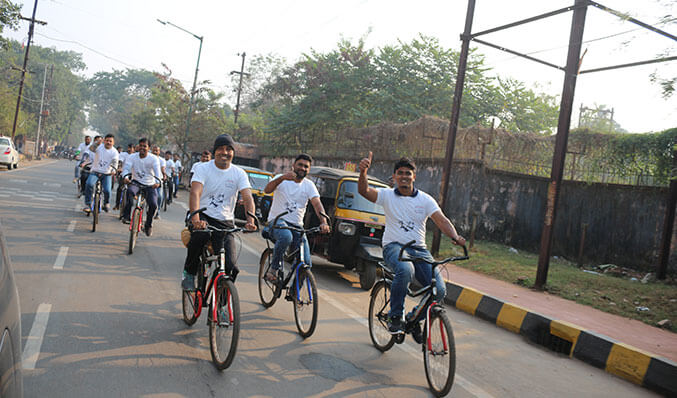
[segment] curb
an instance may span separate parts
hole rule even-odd
[[[510,303],[502,301],[471,288],[445,281],[447,290],[446,302],[465,312],[483,319],[515,333],[522,335],[531,341],[559,353],[567,354],[570,358],[575,358],[646,388],[669,397],[677,397],[677,364],[669,360],[619,342],[609,337],[586,330],[576,325],[547,317]]]

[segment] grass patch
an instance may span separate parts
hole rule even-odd
[[[666,329],[677,333],[677,285],[672,282],[662,282],[656,281],[645,284],[631,281],[625,278],[587,273],[573,263],[560,258],[551,258],[546,289],[550,293],[610,313],[642,321],[652,326],[664,319],[669,319],[672,325]],[[539,255],[520,250],[516,253],[508,246],[486,241],[476,241],[474,247],[470,251],[470,260],[456,263],[457,266],[485,274],[493,278],[530,288],[534,285]],[[458,247],[453,245],[450,240],[445,238],[440,244],[440,258],[460,253]],[[430,248],[432,241],[432,232],[428,232],[427,241]],[[636,307],[648,307],[650,311],[638,311]]]

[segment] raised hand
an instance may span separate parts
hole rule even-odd
[[[360,172],[365,172],[369,169],[371,164],[373,155],[372,151],[369,151],[368,157],[362,159],[359,164],[359,168]]]

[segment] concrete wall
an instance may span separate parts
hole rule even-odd
[[[584,225],[587,224],[582,255],[584,263],[598,264],[611,263],[646,271],[654,271],[657,264],[668,188],[663,188],[563,181],[556,217],[552,254],[572,260],[578,259]],[[448,204],[445,212],[463,235],[469,238],[473,217],[477,222],[476,238],[495,241],[533,252],[538,252],[543,221],[548,183],[548,179],[484,168],[482,161],[454,161],[452,168]],[[417,162],[416,187],[438,198],[443,165],[440,162]],[[261,161],[261,168],[278,173],[290,170],[293,159],[263,157]],[[387,181],[392,173],[393,162],[374,162],[369,174]],[[673,274],[677,272],[677,237],[673,234],[669,271]],[[314,164],[343,168],[346,159],[317,159]]]

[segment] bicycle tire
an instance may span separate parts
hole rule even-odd
[[[265,280],[264,277],[271,265],[273,253],[273,248],[267,248],[262,254],[260,260],[258,276],[258,290],[261,303],[266,308],[271,307],[276,301],[279,296],[279,292],[280,288],[278,284],[274,284]]]
[[[299,334],[304,338],[310,337],[313,333],[317,324],[319,300],[315,279],[310,269],[305,268],[298,271],[298,279],[295,280],[293,289],[294,293],[293,300],[295,321]]]
[[[432,308],[429,321],[431,326],[425,325],[423,354],[425,372],[429,387],[435,396],[440,397],[448,394],[453,384],[455,373],[455,366],[456,362],[455,353],[455,345],[452,327],[450,322],[443,310]],[[430,336],[427,335],[429,330]]]
[[[182,306],[183,320],[188,326],[192,326],[197,320],[199,316],[199,309],[202,305],[202,295],[199,290],[191,291],[182,290]]]
[[[96,226],[98,223],[100,204],[100,193],[97,188],[94,196],[92,214],[93,212],[92,225],[92,232],[96,232]]]
[[[371,291],[369,307],[368,322],[370,337],[374,346],[380,351],[384,352],[392,348],[395,342],[395,338],[388,330],[387,320],[388,314],[388,309],[390,301],[390,288],[387,283],[380,281],[375,284]]]
[[[124,210],[126,206],[127,198],[126,199],[127,191],[127,187],[123,188],[121,192],[121,196],[119,206],[119,219],[123,219]]]
[[[163,198],[162,203],[163,211],[165,211],[166,213],[168,206],[167,199],[165,195],[165,192],[163,192]]]
[[[239,338],[240,322],[239,298],[234,283],[229,279],[222,277],[217,283],[217,288],[212,306],[216,306],[216,311],[217,319],[211,319],[209,323],[209,327],[210,349],[213,363],[217,369],[223,370],[229,367],[233,360],[236,352]],[[209,311],[212,316],[213,312]]]
[[[139,223],[140,221],[137,213],[139,209],[135,207],[132,212],[132,216],[130,226],[130,234],[129,241],[128,254],[132,254],[135,247],[138,235]]]

